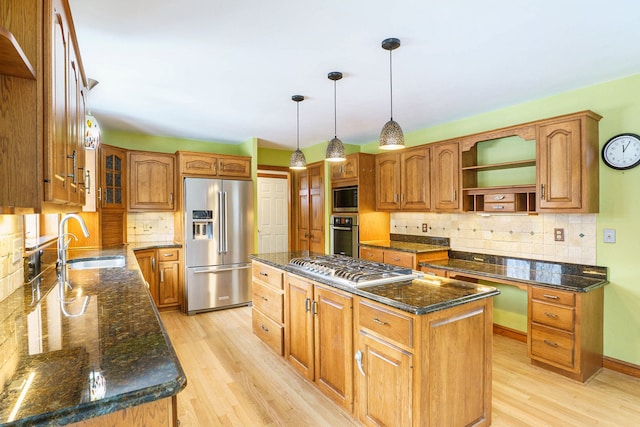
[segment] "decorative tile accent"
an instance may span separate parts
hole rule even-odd
[[[164,242],[174,242],[174,212],[141,212],[139,213],[128,213],[127,220],[128,225],[127,230],[127,238],[129,243]]]

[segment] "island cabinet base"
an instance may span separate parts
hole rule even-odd
[[[177,397],[173,396],[155,401],[132,407],[119,411],[103,415],[75,423],[69,424],[70,427],[127,427],[134,426],[157,427],[178,427],[177,410]]]
[[[354,302],[355,347],[355,365],[354,374],[355,394],[354,415],[364,426],[487,426],[491,424],[492,346],[492,299],[488,298],[422,315],[414,315],[362,298]]]

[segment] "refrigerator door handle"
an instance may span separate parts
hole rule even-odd
[[[224,243],[224,253],[228,253],[228,220],[227,222],[228,214],[228,205],[227,201],[228,197],[228,194],[225,190],[223,193],[223,201],[224,201],[223,205],[224,227],[224,235],[223,239]]]
[[[251,264],[247,264],[249,265],[236,267],[227,268],[223,268],[217,269],[213,268],[207,269],[198,269],[193,271],[194,275],[195,274],[218,273],[228,271],[243,270],[251,268]]]
[[[223,206],[223,193],[218,191],[218,253],[224,253],[224,237],[225,229],[224,225],[225,219],[223,216],[224,209]]]

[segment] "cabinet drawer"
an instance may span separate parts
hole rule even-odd
[[[254,279],[261,281],[278,289],[284,289],[283,282],[283,272],[276,268],[260,263],[252,262],[252,274]]]
[[[573,331],[574,325],[574,308],[542,303],[540,302],[533,302],[531,305],[531,317],[533,322],[565,330],[570,332]]]
[[[407,347],[412,348],[413,319],[401,315],[381,307],[375,306],[368,302],[361,300],[359,304],[359,328],[365,328],[383,337],[388,340],[393,341]]]
[[[401,267],[414,268],[415,260],[415,255],[411,253],[392,251],[384,251],[383,262]]]
[[[532,325],[531,330],[531,357],[539,360],[573,368],[574,364],[574,337],[572,333],[560,331],[539,325]]]
[[[515,202],[515,193],[499,193],[491,194],[493,193],[488,193],[484,195],[484,200],[485,204],[488,203],[506,203]]]
[[[532,298],[537,300],[551,302],[568,306],[575,307],[575,294],[571,292],[562,291],[546,288],[532,287],[531,292]]]
[[[510,203],[500,202],[498,203],[488,202],[485,200],[483,208],[483,211],[490,212],[515,212],[515,203]]]
[[[382,249],[370,248],[360,248],[360,258],[368,261],[379,262],[383,262],[384,256],[383,257],[384,252]]]
[[[441,269],[429,267],[423,267],[425,266],[421,267],[421,270],[425,275],[426,276],[447,277],[447,271]]]
[[[284,320],[284,313],[283,309],[284,303],[284,295],[282,291],[277,290],[270,286],[264,286],[261,282],[256,281],[252,282],[253,296],[252,300],[254,307],[258,309],[276,322],[282,324]]]
[[[252,310],[252,325],[253,333],[270,347],[278,354],[282,357],[283,353],[283,346],[284,328],[280,325],[267,317],[254,307]]]
[[[175,261],[179,260],[179,249],[177,248],[161,248],[159,249],[158,250],[158,260],[159,262],[168,261]]]

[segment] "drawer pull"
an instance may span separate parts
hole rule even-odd
[[[558,346],[559,345],[555,342],[554,342],[546,339],[545,338],[544,343],[552,347],[557,348]]]
[[[380,321],[377,317],[373,319],[374,322],[381,325],[389,325],[389,323],[381,320]]]
[[[493,205],[493,209],[496,210],[503,210],[505,209],[504,205]]]
[[[260,297],[264,300],[263,301],[267,302],[265,301],[269,301],[267,300],[269,299],[263,296]]]
[[[261,324],[261,329],[266,332],[269,332],[269,330],[266,326],[262,325]]]
[[[544,297],[549,299],[558,300],[559,298],[559,297],[555,295],[543,294]]]
[[[311,308],[311,302],[310,298],[306,298],[305,301],[305,312],[309,312]]]
[[[166,253],[162,255],[164,256],[162,257],[170,257],[174,255],[171,253]]]
[[[262,271],[258,273],[262,276],[268,277],[268,273],[264,272],[263,273]]]
[[[545,312],[544,315],[550,318],[557,319],[558,317],[558,315],[554,313],[551,313]]]
[[[391,259],[394,261],[400,261],[400,258],[395,257]]]
[[[502,200],[506,197],[503,195],[495,195],[493,198],[493,200],[498,201]]]

